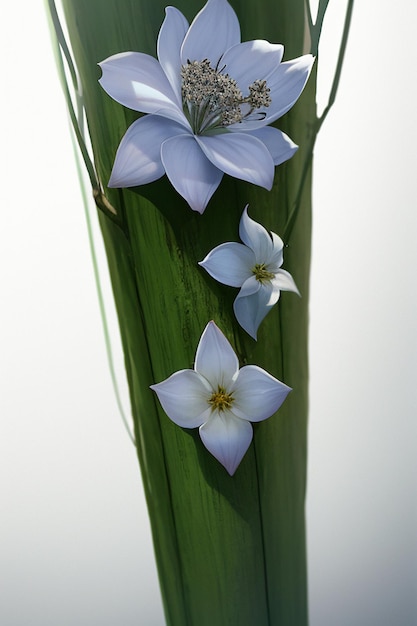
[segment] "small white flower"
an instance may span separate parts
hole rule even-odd
[[[212,455],[225,467],[229,474],[233,475],[249,446],[253,436],[252,422],[258,422],[267,419],[281,406],[291,388],[278,380],[256,365],[245,366],[239,369],[238,359],[229,342],[213,321],[209,322],[200,339],[196,353],[194,369],[179,370],[163,382],[150,386],[156,393],[165,412],[174,423],[185,428],[198,428],[202,442]]]
[[[230,242],[222,244],[213,249],[199,264],[214,278],[218,281],[229,286],[241,288],[234,302],[234,311],[239,324],[256,340],[258,327],[273,305],[277,303],[280,296],[280,291],[292,291],[300,295],[292,277],[286,270],[280,269],[283,262],[283,241],[274,233],[270,233],[260,224],[251,219],[248,215],[246,206],[241,217],[239,229],[239,235],[245,245],[234,242]]]
[[[195,211],[202,213],[225,173],[268,189],[272,187],[275,166],[287,160],[295,153],[297,146],[280,130],[268,126],[287,112],[298,99],[308,78],[314,59],[310,54],[282,63],[283,46],[262,40],[240,43],[240,26],[235,12],[226,0],[209,0],[190,25],[180,11],[173,7],[166,7],[166,16],[159,33],[157,45],[158,61],[149,55],[137,52],[124,52],[110,57],[99,64],[103,72],[99,83],[113,99],[131,109],[147,114],[131,124],[120,144],[109,183],[109,187],[130,187],[146,184],[158,179],[166,173],[173,186]]]

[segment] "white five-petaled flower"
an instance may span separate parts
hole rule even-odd
[[[193,210],[202,213],[225,173],[268,189],[272,187],[275,166],[293,156],[297,147],[284,133],[268,125],[286,113],[298,99],[308,78],[314,59],[308,54],[282,64],[283,46],[262,40],[240,43],[240,26],[235,12],[226,0],[209,0],[190,25],[181,12],[173,7],[166,7],[166,16],[159,33],[157,45],[158,60],[144,53],[128,52],[113,55],[99,64],[103,72],[99,83],[112,98],[125,106],[148,115],[141,117],[130,126],[120,143],[109,183],[109,187],[129,187],[141,185],[157,180],[165,173],[178,193],[183,196]]]
[[[218,281],[229,286],[241,288],[234,302],[234,311],[239,324],[256,340],[258,327],[273,305],[277,303],[280,296],[280,291],[292,291],[300,295],[292,277],[286,270],[280,269],[283,262],[283,241],[274,233],[270,233],[260,224],[249,218],[246,206],[240,219],[239,234],[243,244],[232,242],[223,243],[212,250],[199,264],[214,278]]]
[[[185,428],[198,428],[202,442],[212,455],[225,467],[229,474],[233,475],[247,450],[253,437],[253,429],[250,422],[258,422],[266,419],[276,412],[292,389],[256,365],[248,365],[239,369],[238,359],[229,342],[213,321],[209,322],[200,339],[196,353],[194,369],[179,370],[163,382],[150,386],[156,393],[165,412],[174,423]]]

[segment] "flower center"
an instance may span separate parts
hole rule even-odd
[[[208,401],[212,408],[212,411],[216,410],[223,411],[231,408],[234,400],[232,393],[227,393],[223,387],[219,386],[216,392],[214,392]]]
[[[212,68],[208,59],[201,61],[189,61],[181,67],[183,108],[195,134],[202,134],[211,131],[220,131],[231,124],[242,122],[257,109],[269,106],[271,102],[270,91],[265,80],[256,80],[249,87],[249,95],[244,97],[235,80],[217,69]],[[241,107],[246,104],[245,112]],[[265,116],[261,111],[259,114]]]
[[[268,282],[269,281],[274,278],[275,274],[269,271],[268,270],[266,264],[256,264],[252,269],[252,271],[255,276],[256,280],[257,280],[262,283]]]

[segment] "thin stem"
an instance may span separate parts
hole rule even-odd
[[[322,125],[335,101],[341,75],[351,22],[354,0],[348,0],[346,11],[342,36],[339,50],[338,59],[327,105],[325,107],[321,116],[317,118],[313,126],[311,137],[302,169],[296,197],[292,208],[284,229],[284,240],[287,245],[293,230],[300,207],[302,194],[306,180],[312,161],[315,142]],[[329,0],[322,0],[319,5],[316,23],[313,28],[312,51],[316,48],[316,55],[318,52],[318,46],[324,18]]]
[[[305,0],[305,7],[308,25],[309,30],[311,39],[312,39],[313,33],[313,24],[311,10],[309,0]]]
[[[93,190],[100,190],[100,187],[93,163],[89,154],[83,133],[83,116],[84,110],[82,100],[78,86],[78,81],[75,69],[68,46],[65,39],[59,19],[54,0],[45,0],[47,14],[50,21],[50,27],[52,42],[60,80],[64,93],[71,122],[79,148],[83,158]],[[64,55],[74,88],[77,105],[78,117],[75,111],[67,80],[64,63],[62,54]]]
[[[95,282],[104,337],[107,358],[112,384],[117,406],[127,433],[134,446],[136,446],[136,443],[123,408],[114,365],[114,361],[107,316],[102,287],[99,267],[96,252],[92,224],[89,209],[89,204],[85,187],[83,175],[80,164],[79,154],[72,135],[73,145],[76,163],[77,171],[79,178],[87,228],[88,238]]]
[[[312,38],[311,49],[311,53],[317,57],[320,38],[324,19],[327,9],[330,0],[320,0],[317,13],[316,21],[311,31]]]
[[[54,28],[53,32],[54,32],[59,45],[63,52],[67,62],[73,85],[75,91],[78,92],[79,90],[78,84],[78,80],[74,64],[67,44],[65,38],[61,25],[54,0],[46,0],[49,11],[50,18],[52,22]]]
[[[111,212],[115,212],[109,203],[106,204],[101,192],[93,163],[90,158],[83,134],[83,121],[84,109],[78,86],[78,81],[74,66],[59,20],[54,0],[46,0],[46,10],[50,21],[52,42],[60,80],[64,93],[73,132],[72,137],[77,170],[79,178],[87,227],[88,237],[95,281],[104,336],[108,364],[113,388],[119,412],[129,437],[136,447],[136,444],[123,408],[116,376],[107,318],[95,246],[87,196],[79,156],[75,143],[75,138],[86,167],[96,203],[104,202],[106,209]],[[62,53],[66,60],[76,96],[78,115],[76,115],[66,76]]]
[[[352,15],[354,0],[348,0],[342,37],[339,51],[337,64],[329,97],[328,102],[323,112],[318,121],[317,134],[335,101],[340,80],[343,63],[346,50]]]

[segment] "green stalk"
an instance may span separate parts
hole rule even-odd
[[[191,211],[164,178],[135,190],[105,190],[118,142],[136,115],[110,99],[97,83],[100,73],[97,63],[117,52],[133,50],[155,55],[157,33],[164,17],[165,0],[62,0],[94,153],[94,170],[101,185],[94,185],[121,331],[135,430],[135,439],[149,511],[167,624],[173,626],[306,626],[307,622],[306,563],[304,506],[306,482],[307,383],[308,377],[307,341],[311,222],[311,154],[316,126],[314,73],[299,101],[278,125],[301,146],[294,159],[278,168],[271,193],[226,176],[202,217]],[[167,378],[172,372],[192,366],[199,337],[208,321],[213,318],[234,346],[242,363],[255,363],[294,388],[278,414],[254,427],[254,441],[233,478],[202,446],[196,430],[182,430],[167,419],[149,385]],[[291,245],[286,249],[285,268],[292,273],[303,297],[285,293],[261,326],[257,343],[242,331],[233,317],[232,303],[237,291],[214,282],[197,264],[216,244],[237,240],[240,215],[249,202],[251,217],[280,235],[291,218]],[[243,40],[262,39],[285,43],[286,59],[302,55],[306,17],[303,0],[236,0],[231,2],[240,20]],[[203,4],[199,0],[179,0],[175,5],[191,20]],[[297,205],[297,220],[291,217]]]

